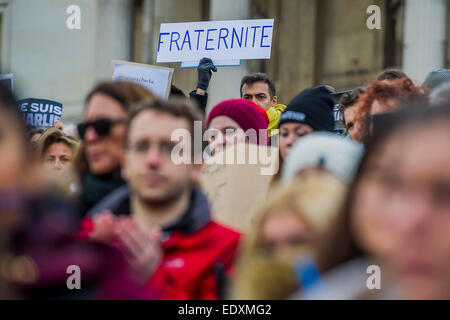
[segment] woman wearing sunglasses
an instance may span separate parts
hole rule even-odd
[[[150,99],[154,97],[150,92],[135,83],[127,82],[105,82],[98,85],[88,94],[85,102],[84,121],[77,126],[79,136],[82,141],[82,148],[78,162],[78,167],[82,189],[80,203],[80,212],[83,216],[97,203],[115,189],[126,184],[121,177],[120,169],[124,154],[125,142],[125,123],[130,105],[145,99]]]

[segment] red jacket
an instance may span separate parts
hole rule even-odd
[[[160,299],[218,299],[219,297],[221,279],[223,275],[219,270],[223,270],[226,274],[230,274],[239,243],[240,234],[211,220],[207,198],[200,190],[194,189],[189,208],[180,220],[163,230],[166,238],[161,244],[164,252],[163,258],[158,268],[145,285],[146,290],[151,298]],[[79,235],[86,235],[92,230],[93,224],[88,220],[84,220],[84,231]],[[113,205],[109,204],[101,209],[109,209],[114,212],[114,209],[122,200],[115,198],[117,202]],[[111,199],[116,196],[111,195]]]
[[[163,244],[164,256],[160,265],[154,274],[149,280],[147,284],[147,288],[152,291],[161,299],[218,299],[218,292],[219,275],[216,271],[215,267],[219,265],[223,267],[225,272],[229,273],[237,250],[240,234],[211,221],[194,233],[186,235],[181,232],[173,232],[171,236]]]

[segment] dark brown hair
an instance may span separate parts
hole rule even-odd
[[[340,111],[343,112],[348,108],[352,106],[359,101],[360,96],[364,93],[365,93],[365,88],[363,87],[358,87],[351,91],[351,92],[343,94],[341,98],[339,103],[340,107]]]
[[[324,272],[328,271],[340,264],[362,255],[364,252],[360,245],[356,240],[354,233],[351,227],[351,219],[353,207],[355,202],[356,192],[360,186],[360,182],[367,170],[370,159],[375,155],[379,153],[379,147],[385,145],[387,141],[399,131],[405,129],[421,127],[425,128],[438,121],[445,121],[450,128],[450,107],[447,105],[443,105],[433,108],[429,108],[427,104],[415,104],[406,109],[404,108],[392,113],[383,115],[385,119],[384,121],[383,130],[378,130],[376,135],[370,138],[366,145],[366,149],[360,163],[354,179],[347,196],[343,212],[339,217],[334,229],[328,235],[321,245],[319,252],[318,262],[320,269]]]
[[[136,103],[140,101],[145,99],[154,98],[154,95],[149,91],[136,83],[123,81],[117,82],[103,82],[94,87],[88,94],[85,100],[85,106],[87,106],[90,101],[95,94],[103,94],[117,101],[122,107],[127,112],[131,104]]]
[[[267,84],[269,89],[270,98],[272,98],[276,95],[276,91],[274,83],[266,74],[262,73],[255,73],[253,74],[244,76],[241,81],[240,90],[240,94],[242,98],[242,89],[245,84],[248,86],[253,84],[257,82],[263,82]]]
[[[185,98],[172,98],[168,100],[164,100],[157,98],[149,100],[146,100],[132,106],[132,110],[129,114],[127,121],[126,141],[128,145],[128,137],[130,129],[134,119],[140,114],[145,111],[154,111],[169,114],[177,118],[181,118],[187,120],[189,124],[192,139],[194,139],[194,122],[203,120],[203,114],[198,107]],[[202,132],[205,125],[202,122]]]

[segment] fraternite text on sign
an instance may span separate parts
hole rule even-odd
[[[168,98],[173,75],[173,68],[169,68],[151,65],[134,63],[125,61],[113,60],[112,63],[113,72],[112,79],[114,81],[130,81],[138,84],[150,91],[157,96],[161,98]]]
[[[210,58],[214,61],[219,60],[262,59],[270,59],[274,19],[257,19],[251,20],[210,21],[204,22],[172,23],[165,23],[161,24],[158,42],[158,49],[157,62],[188,62],[199,61],[204,57]]]

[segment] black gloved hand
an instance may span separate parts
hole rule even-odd
[[[207,58],[202,58],[200,61],[198,68],[197,66],[198,74],[198,79],[197,88],[204,89],[202,90],[207,90],[210,81],[212,76],[212,71],[216,72],[218,70],[217,69],[214,65],[211,59]]]

